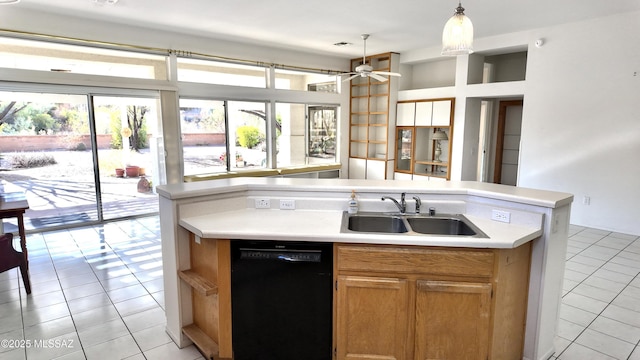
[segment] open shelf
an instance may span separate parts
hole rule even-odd
[[[182,282],[190,287],[191,315],[185,317],[185,322],[181,323],[183,334],[193,342],[206,358],[215,360],[232,359],[233,355],[232,347],[231,318],[231,296],[230,285],[231,281],[230,256],[230,241],[226,239],[199,238],[195,234],[189,233],[189,253],[190,261],[187,265],[189,269],[178,271],[178,276]]]
[[[208,359],[222,359],[218,356],[219,354],[219,349],[218,344],[214,341],[207,335],[197,326],[195,324],[191,324],[186,326],[182,328],[182,332],[190,339],[203,354]]]
[[[380,161],[390,161],[392,152],[388,147],[393,145],[393,123],[389,120],[394,117],[397,94],[397,79],[391,76],[388,81],[379,81],[370,77],[356,77],[351,80],[350,92],[350,121],[349,150],[350,164],[354,164],[354,168],[349,167],[349,178],[359,178],[386,179],[391,175],[392,169],[387,167],[385,162],[381,167]],[[366,57],[365,62],[371,66],[374,71],[397,72],[399,55],[395,53],[385,53]],[[351,68],[353,69],[362,64],[363,58],[351,59]],[[370,164],[368,160],[376,160]]]
[[[183,280],[190,285],[193,289],[199,293],[204,296],[208,296],[219,293],[217,286],[202,276],[195,272],[190,270],[185,270],[183,271],[179,271],[178,276]]]

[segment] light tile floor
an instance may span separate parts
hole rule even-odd
[[[0,340],[9,340],[0,344],[0,359],[118,359],[181,360],[204,359],[193,346],[179,350],[164,331],[162,264],[158,217],[147,217],[82,228],[27,235],[33,293],[27,298],[16,268],[0,274]],[[551,359],[568,360],[615,359],[640,360],[640,237],[575,226],[571,226],[565,275],[564,292],[555,354]]]
[[[32,287],[32,294],[27,297],[17,268],[0,274],[0,359],[44,359],[129,359],[134,360],[145,359],[190,360],[203,358],[194,345],[180,350],[165,333],[165,323],[161,249],[158,217],[146,217],[87,227],[27,235]]]
[[[607,359],[640,360],[640,237],[576,226],[571,226],[564,280],[564,292],[556,341],[556,352],[553,359],[566,360],[586,360]]]

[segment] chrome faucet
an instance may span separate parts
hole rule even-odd
[[[415,201],[415,210],[416,214],[419,214],[421,209],[421,199],[417,196],[413,196],[413,198]]]
[[[399,202],[395,199],[394,198],[389,196],[385,196],[380,199],[383,201],[387,199],[388,199],[394,202],[394,203],[398,208],[400,212],[404,214],[406,211],[406,202],[405,198],[406,194],[405,192],[401,193],[401,201]]]

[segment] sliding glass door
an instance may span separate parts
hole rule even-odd
[[[25,226],[28,230],[67,226],[116,218],[157,212],[157,198],[151,190],[156,176],[160,173],[156,154],[159,146],[158,133],[158,102],[156,98],[109,97],[81,94],[5,91],[0,93],[0,180],[4,192],[21,191],[26,193],[30,208],[25,215]],[[138,172],[118,177],[115,169],[133,165],[138,166]],[[14,231],[16,223],[15,219],[5,219],[5,231]]]
[[[158,157],[159,145],[159,100],[154,98],[103,96],[92,96],[93,109],[95,116],[95,130],[97,142],[98,176],[100,195],[98,199],[104,220],[144,214],[158,211],[158,199],[152,188],[161,181]]]

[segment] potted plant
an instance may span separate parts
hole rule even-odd
[[[139,175],[139,167],[134,165],[128,165],[127,167],[126,165],[125,172],[127,177],[138,177]]]

